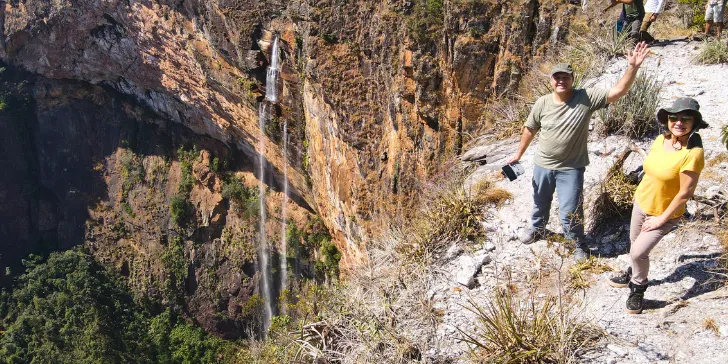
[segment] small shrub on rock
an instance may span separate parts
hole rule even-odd
[[[178,194],[171,198],[169,206],[170,210],[170,215],[173,221],[177,226],[184,227],[186,226],[192,216],[193,207],[186,197],[184,195]]]
[[[246,186],[245,186],[239,178],[229,177],[224,182],[222,193],[222,197],[230,201],[234,201],[237,206],[235,210],[241,213],[244,218],[248,219],[260,215],[260,207],[259,198],[255,190]]]

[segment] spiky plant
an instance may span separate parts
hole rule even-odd
[[[657,109],[660,98],[663,83],[654,73],[646,72],[641,72],[637,77],[629,92],[624,96],[607,108],[600,109],[598,113],[600,121],[599,125],[599,130],[603,135],[619,134],[634,138],[642,138],[650,132],[656,129],[655,113]]]
[[[471,300],[465,308],[475,315],[476,330],[469,332],[460,330],[463,341],[471,345],[471,359],[476,362],[509,363],[544,363],[569,362],[579,350],[590,345],[601,331],[573,312],[568,305],[561,305],[556,297],[551,296],[538,300],[532,292],[524,299],[518,297],[514,291],[506,288],[500,288],[495,293],[491,301],[482,307]]]
[[[705,40],[701,46],[700,51],[694,58],[695,63],[710,64],[715,64],[728,63],[728,45],[722,41],[714,40]]]

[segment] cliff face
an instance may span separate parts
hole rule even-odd
[[[282,69],[275,115],[265,131],[264,154],[272,191],[282,190],[284,161],[288,163],[289,198],[304,208],[316,209],[336,239],[346,261],[363,259],[362,244],[386,224],[387,215],[410,212],[421,181],[461,149],[463,133],[482,121],[484,100],[514,90],[533,57],[544,52],[548,44],[564,38],[573,8],[559,1],[516,1],[484,0],[351,2],[338,0],[276,2],[251,0],[67,1],[0,1],[0,56],[4,62],[28,72],[25,77],[32,78],[33,128],[26,129],[21,122],[1,124],[28,144],[8,136],[5,146],[14,175],[38,182],[43,198],[26,198],[15,178],[3,176],[5,199],[14,207],[1,209],[6,228],[2,231],[4,256],[17,258],[50,240],[56,249],[88,241],[98,256],[116,264],[123,273],[138,278],[139,290],[156,290],[153,265],[169,239],[167,207],[181,173],[178,163],[164,160],[186,141],[201,145],[213,156],[234,155],[253,186],[259,132],[257,105],[264,95],[265,73],[273,37],[280,36]],[[194,172],[197,183],[191,192],[197,229],[183,236],[187,262],[230,248],[222,230],[240,232],[235,241],[255,241],[221,204],[221,180],[206,166],[195,161]],[[209,260],[224,278],[211,284],[206,295],[230,285],[230,295],[244,302],[254,289],[235,271],[256,259],[237,251],[235,264]],[[119,160],[143,165],[147,178],[159,170],[158,180],[149,180],[125,192],[133,217],[122,204],[120,174],[129,172]],[[282,122],[288,122],[291,143],[288,156],[281,155]],[[130,155],[124,140],[141,140],[147,152]],[[221,308],[208,310],[189,299],[195,312],[218,312],[232,300],[214,301]],[[113,231],[115,220],[116,215],[125,213],[124,234]],[[200,321],[211,320],[207,329],[230,322],[201,315]],[[23,246],[10,237],[24,235],[31,244]],[[158,200],[142,197],[150,191],[162,191]],[[194,264],[191,272],[197,275],[204,265]],[[224,312],[241,312],[239,305]],[[257,274],[251,264],[247,276]]]
[[[0,267],[10,267],[10,277],[4,269],[0,280],[12,279],[21,270],[20,260],[28,254],[62,250],[84,243],[97,258],[126,277],[135,291],[152,300],[169,306],[182,305],[193,320],[208,331],[233,339],[246,332],[254,332],[260,323],[260,273],[257,269],[258,222],[245,211],[251,208],[234,199],[223,198],[225,186],[255,180],[247,157],[217,140],[196,134],[176,123],[160,118],[149,108],[139,106],[137,101],[112,89],[77,81],[55,80],[18,72],[13,67],[2,67],[3,87],[0,121],[3,173],[0,177]],[[289,211],[289,219],[301,225],[309,212],[294,205]],[[176,198],[182,198],[187,207],[182,210],[187,216],[175,218],[175,210],[170,208]],[[270,213],[270,229],[280,236],[280,216]],[[273,197],[281,194],[273,190],[268,194]],[[303,207],[305,202],[294,196]]]

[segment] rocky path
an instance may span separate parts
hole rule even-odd
[[[589,288],[569,294],[581,302],[580,313],[604,329],[608,335],[593,349],[579,358],[584,362],[607,363],[728,363],[728,286],[709,270],[716,266],[721,247],[710,221],[698,220],[688,221],[663,239],[651,255],[650,287],[646,294],[647,308],[642,315],[627,315],[624,306],[629,290],[611,288],[605,281],[612,273],[588,274]],[[468,348],[458,341],[458,329],[467,330],[474,328],[473,316],[466,308],[469,300],[481,304],[487,301],[494,287],[503,281],[505,268],[512,269],[511,278],[515,284],[528,285],[538,281],[543,291],[556,291],[554,275],[575,263],[570,259],[562,260],[544,240],[525,246],[516,239],[518,230],[524,226],[531,212],[532,146],[521,161],[527,172],[512,183],[504,179],[497,184],[513,193],[513,200],[499,209],[491,209],[483,224],[489,232],[486,242],[471,251],[454,245],[441,257],[445,264],[433,277],[432,289],[427,293],[444,312],[443,323],[438,326],[436,346],[426,354],[432,358],[445,357],[462,359]],[[708,165],[703,173],[696,193],[703,195],[725,188],[728,177],[728,159],[718,163],[709,161],[728,155],[719,140],[720,127],[728,121],[728,103],[726,99],[728,65],[695,65],[691,61],[700,43],[683,41],[655,47],[642,70],[657,74],[664,82],[661,105],[667,105],[680,96],[694,97],[700,102],[703,115],[712,127],[702,132]],[[602,139],[593,134],[589,146],[590,165],[585,174],[586,210],[596,194],[606,173],[630,141],[617,135]],[[629,263],[628,223],[612,221],[605,233],[598,235],[590,248],[591,254],[615,269],[624,269]],[[496,169],[510,154],[481,167],[470,176],[470,183],[497,175]],[[606,86],[614,83],[626,67],[625,59],[612,63],[598,83]],[[641,156],[630,156],[625,164],[625,171],[641,165]],[[555,201],[549,228],[560,233]],[[511,140],[499,146],[501,150],[516,150],[517,140]],[[635,141],[646,150],[651,140]],[[697,205],[690,202],[688,210],[694,214]]]

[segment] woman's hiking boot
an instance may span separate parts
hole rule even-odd
[[[624,288],[628,287],[632,276],[632,268],[630,267],[625,271],[618,275],[613,277],[608,280],[609,285],[616,288]]]
[[[629,287],[631,291],[627,299],[626,303],[626,307],[627,313],[632,314],[638,314],[642,312],[643,308],[643,303],[644,293],[648,286],[647,284],[641,285],[636,284],[632,282],[629,282]]]

